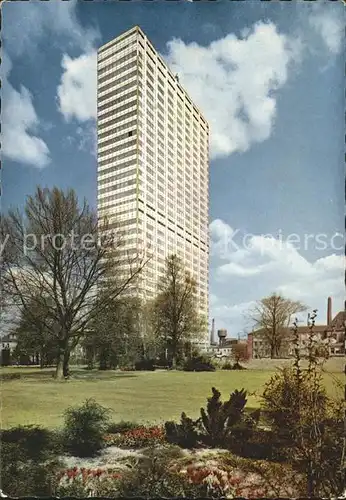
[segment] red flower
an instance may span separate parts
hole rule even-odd
[[[238,477],[233,477],[229,478],[229,482],[233,485],[236,485],[241,483],[241,479]]]

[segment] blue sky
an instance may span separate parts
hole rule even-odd
[[[256,300],[275,291],[319,309],[321,323],[325,320],[327,295],[332,295],[335,312],[341,308],[344,297],[342,243],[344,208],[344,91],[342,30],[344,22],[344,11],[341,3],[279,3],[252,1],[236,2],[54,2],[10,2],[3,5],[3,33],[4,63],[2,67],[3,95],[2,128],[3,135],[2,206],[21,205],[37,184],[48,186],[73,187],[94,206],[96,202],[96,161],[95,150],[96,80],[95,49],[136,24],[140,25],[154,45],[174,70],[211,125],[210,208],[211,247],[210,286],[211,317],[215,317],[217,328],[226,327],[232,337],[252,329],[246,318],[246,312]]]

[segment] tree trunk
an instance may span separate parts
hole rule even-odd
[[[44,351],[45,350],[41,349],[39,357],[40,361],[40,368],[43,369],[44,365]]]
[[[172,369],[176,369],[177,365],[177,353],[175,348],[173,346],[172,351]]]
[[[66,370],[68,370],[69,357],[70,353],[69,350],[68,341],[64,339],[59,341],[58,351],[57,358],[57,362],[55,376],[56,379],[63,379],[65,376]]]
[[[99,370],[106,370],[108,369],[107,362],[107,354],[104,348],[101,348],[100,352],[99,365]]]
[[[67,348],[66,348],[64,353],[63,362],[63,377],[65,378],[69,378],[70,373],[69,372],[69,366],[70,354],[70,350]]]
[[[93,347],[87,346],[85,352],[86,361],[87,365],[87,369],[91,370],[95,367],[94,366],[95,355]]]
[[[63,369],[64,355],[63,351],[60,350],[57,357],[57,361],[55,375],[54,375],[56,379],[60,380],[63,379]]]

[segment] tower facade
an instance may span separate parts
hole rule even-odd
[[[139,27],[135,27],[99,48],[97,69],[98,81],[98,214],[100,220],[106,216],[110,225],[120,227],[126,238],[124,248],[124,270],[128,264],[126,259],[141,250],[152,256],[141,276],[137,292],[145,299],[154,299],[158,279],[165,269],[165,260],[167,256],[175,254],[182,259],[185,267],[196,280],[200,312],[208,321],[208,278],[209,244],[208,216],[209,208],[209,125],[180,84]]]

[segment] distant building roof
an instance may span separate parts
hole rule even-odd
[[[340,311],[334,318],[329,326],[325,324],[318,324],[314,325],[313,330],[314,333],[323,333],[330,332],[334,330],[345,331],[346,311]],[[309,333],[309,327],[306,325],[302,326],[298,326],[298,333],[302,334]],[[289,333],[293,334],[293,327],[285,327],[281,330],[288,335]],[[265,332],[265,328],[261,328],[252,332],[255,336]]]
[[[332,321],[331,326],[336,329],[345,329],[346,319],[346,311],[341,311],[339,312],[338,312],[334,319]]]
[[[17,342],[17,339],[15,334],[13,333],[9,333],[11,334],[7,334],[1,337],[0,338],[0,342],[4,343],[7,342]]]

